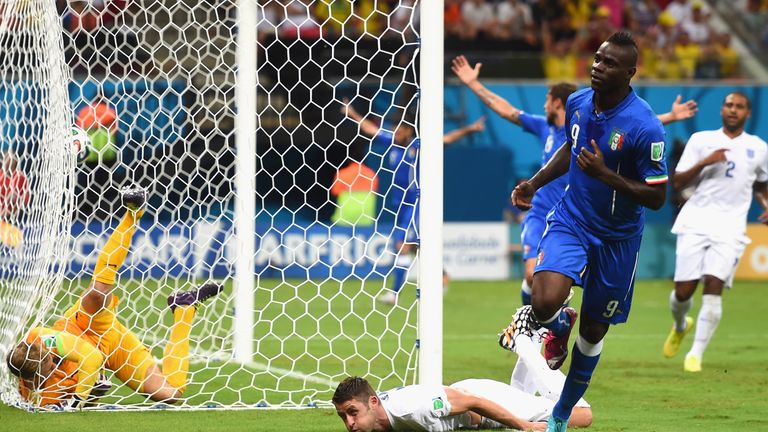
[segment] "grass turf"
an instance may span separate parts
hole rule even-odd
[[[661,354],[661,347],[671,325],[667,302],[671,283],[664,281],[642,281],[637,284],[630,321],[609,331],[601,361],[585,398],[593,405],[594,423],[590,431],[653,431],[692,430],[701,431],[746,430],[768,430],[763,416],[768,410],[768,364],[765,352],[768,336],[760,319],[760,308],[764,301],[765,286],[758,283],[737,283],[734,291],[725,293],[723,318],[704,358],[703,373],[694,375],[682,373],[682,359],[692,340],[692,334],[684,341],[680,355],[668,361]],[[0,405],[0,422],[5,430],[26,430],[89,431],[127,425],[134,431],[155,431],[171,427],[185,432],[203,430],[291,431],[295,430],[332,431],[345,430],[331,409],[225,411],[218,409],[190,412],[165,411],[47,414],[33,414]],[[454,282],[445,300],[444,347],[444,382],[450,382],[469,377],[481,377],[507,381],[515,360],[514,354],[503,351],[496,345],[496,334],[507,322],[519,302],[519,284],[515,282]],[[233,390],[244,384],[233,378],[228,384]],[[270,296],[283,295],[274,291],[280,284],[273,284]],[[693,314],[697,312],[701,297],[697,295]],[[194,397],[195,388],[193,384],[186,395]],[[248,398],[247,390],[240,393]]]

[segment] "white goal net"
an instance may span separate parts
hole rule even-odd
[[[411,0],[220,0],[101,0],[58,2],[58,11],[50,10],[51,0],[5,0],[0,30],[2,54],[34,50],[25,63],[4,61],[1,110],[32,103],[3,122],[17,125],[7,130],[31,187],[29,204],[12,223],[24,233],[20,246],[2,246],[2,258],[10,263],[0,276],[0,321],[3,333],[0,350],[4,356],[37,324],[51,329],[89,286],[100,253],[123,216],[119,189],[136,184],[147,191],[146,213],[137,224],[128,255],[118,272],[113,294],[120,299],[115,319],[148,348],[158,369],[166,368],[166,357],[185,352],[171,349],[175,318],[168,305],[168,296],[195,289],[208,280],[222,281],[225,290],[198,307],[189,332],[188,369],[182,401],[172,406],[186,408],[304,407],[328,404],[336,384],[349,375],[365,376],[380,390],[416,382],[420,343],[418,286],[407,278],[392,306],[391,297],[403,273],[416,271],[406,252],[415,241],[418,214],[403,216],[418,200],[416,121],[419,108],[419,3]],[[72,119],[91,136],[92,152],[76,169],[69,243],[60,238],[67,212],[61,213],[70,159],[62,158],[60,133]],[[158,401],[122,382],[107,351],[103,371],[112,388],[89,406],[95,409],[155,407]],[[44,387],[22,399],[3,361],[1,384],[4,402],[29,407],[47,403]],[[56,61],[63,59],[72,75],[68,95],[55,94],[70,111],[44,113],[65,76]],[[36,77],[23,83],[13,77],[18,70]],[[47,86],[34,98],[24,96],[43,84]],[[77,379],[58,384],[74,391]],[[409,128],[414,132],[405,140],[396,136]],[[12,27],[9,15],[27,23]],[[28,5],[40,5],[40,11],[25,10]]]

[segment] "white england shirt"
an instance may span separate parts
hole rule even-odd
[[[712,238],[726,240],[735,240],[745,243],[751,242],[746,236],[747,214],[751,204],[753,193],[753,182],[768,182],[768,144],[758,137],[745,132],[733,139],[726,136],[722,129],[698,132],[691,136],[676,168],[677,172],[686,171],[718,149],[723,148],[729,149],[725,154],[727,161],[714,164],[704,168],[695,183],[695,190],[690,198],[684,205],[672,229],[674,234],[704,234]]]
[[[443,387],[439,385],[411,385],[380,393],[379,397],[394,430],[399,432],[410,431],[425,431],[438,432],[455,430],[470,426],[470,418],[468,414],[450,415],[451,407]]]

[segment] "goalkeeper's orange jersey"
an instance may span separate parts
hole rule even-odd
[[[25,342],[39,344],[42,348],[52,354],[57,365],[52,375],[37,389],[31,380],[19,379],[19,388],[21,396],[36,405],[43,406],[58,403],[77,395],[84,401],[90,392],[97,378],[104,359],[103,355],[89,342],[68,332],[42,327],[32,328]]]

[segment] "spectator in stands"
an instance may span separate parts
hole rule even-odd
[[[537,39],[534,31],[532,13],[530,7],[520,0],[506,0],[497,4],[496,9],[496,15],[498,22],[496,36],[499,39],[505,41],[517,41],[531,47],[537,45]]]
[[[476,39],[491,39],[495,33],[496,21],[494,11],[492,5],[482,0],[466,0],[462,6],[462,13],[463,23],[465,30],[463,35],[465,39],[473,40]]]
[[[721,77],[739,77],[739,54],[731,45],[731,35],[727,32],[723,32],[715,35],[716,41],[715,45],[721,64]]]
[[[722,77],[721,72],[722,68],[721,63],[714,38],[710,38],[701,48],[701,55],[696,64],[694,77],[697,79],[718,79]]]
[[[662,50],[668,46],[673,46],[677,37],[677,26],[678,22],[673,15],[665,11],[659,15],[659,31],[657,41],[657,47]]]
[[[346,165],[338,171],[330,192],[336,199],[337,206],[331,220],[336,224],[348,226],[372,226],[376,219],[376,192],[378,188],[378,178],[373,170],[362,162],[365,156],[362,145],[356,143],[349,147],[349,159]]]
[[[710,37],[710,28],[703,11],[703,4],[697,1],[692,4],[690,17],[681,22],[681,30],[687,32],[690,37],[691,41],[697,44],[703,44],[707,43]]]
[[[321,27],[324,38],[335,38],[342,35],[343,24],[352,15],[352,3],[347,0],[317,0],[314,12],[318,23],[322,23]]]
[[[542,28],[542,40],[543,46],[542,65],[546,79],[557,80],[576,80],[578,73],[577,59],[576,52],[576,43],[570,39],[555,40],[553,34],[548,31],[548,25],[545,21]]]
[[[110,104],[108,99],[104,95],[102,89],[98,89],[94,99],[89,103],[78,111],[76,122],[77,126],[86,131],[91,141],[92,147],[95,151],[90,154],[87,161],[92,162],[99,160],[103,162],[110,162],[115,160],[117,152],[117,112]]]
[[[281,37],[291,38],[312,39],[318,39],[320,36],[320,28],[311,15],[310,0],[286,0],[284,6],[284,10],[285,18],[279,27],[279,32]]]
[[[461,9],[461,0],[446,0],[444,7],[444,26],[447,39],[453,37],[463,39],[463,25]]]
[[[658,23],[658,18],[661,10],[658,4],[655,0],[632,0],[627,3],[626,12],[628,19],[628,27],[633,34],[638,35],[644,33]]]
[[[605,40],[617,31],[610,19],[610,9],[604,6],[600,6],[595,11],[591,19],[581,30],[579,37],[579,43],[581,51],[587,53],[592,53],[596,52]]]
[[[655,71],[653,77],[661,79],[672,80],[678,80],[682,79],[683,75],[682,69],[677,56],[674,45],[668,45],[661,48],[661,53],[656,60]]]
[[[687,32],[681,31],[679,34],[674,48],[676,56],[679,62],[682,78],[693,78],[697,62],[698,62],[702,54],[700,46],[691,40]]]
[[[29,202],[30,198],[29,184],[25,174],[18,166],[18,159],[14,151],[10,149],[3,153],[2,166],[0,173],[0,241],[4,246],[13,247],[20,246],[23,234],[21,230],[17,227],[20,214]]]
[[[257,38],[260,43],[264,43],[267,39],[271,37],[276,33],[278,24],[283,21],[283,9],[279,7],[279,4],[270,0],[259,0],[257,11]]]
[[[691,7],[688,0],[672,0],[668,5],[664,11],[668,13],[674,18],[677,23],[683,22],[689,18],[691,14]]]

